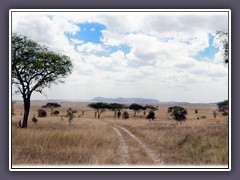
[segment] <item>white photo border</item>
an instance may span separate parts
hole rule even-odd
[[[9,171],[231,171],[231,10],[229,9],[10,9],[9,12]],[[11,58],[11,49],[12,27],[12,13],[15,12],[144,12],[142,13],[149,12],[228,12],[228,29],[229,51],[228,74],[228,98],[229,102],[228,131],[228,166],[166,166],[156,167],[158,166],[50,166],[20,165],[18,166],[12,165],[12,111],[11,107],[12,99],[12,95]]]

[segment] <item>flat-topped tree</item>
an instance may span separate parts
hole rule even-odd
[[[56,53],[51,51],[46,47],[42,46],[28,38],[28,37],[16,34],[13,34],[12,37],[11,47],[12,69],[12,84],[14,84],[18,90],[16,92],[21,94],[24,102],[24,110],[23,121],[21,125],[22,128],[27,128],[28,119],[30,108],[30,102],[31,96],[34,91],[41,93],[45,87],[50,87],[51,84],[61,82],[62,84],[64,78],[71,73],[72,67],[71,59],[67,56]]]
[[[94,109],[97,114],[97,118],[100,119],[100,116],[105,110],[110,108],[109,104],[101,102],[96,102],[98,103],[91,103],[87,106]]]
[[[158,110],[157,106],[150,105],[146,105],[145,107],[144,105],[145,110],[155,111]]]
[[[139,104],[134,103],[132,104],[128,107],[129,109],[134,111],[134,118],[136,115],[136,113],[142,110],[145,110],[145,106],[144,108],[143,106]]]
[[[109,110],[114,111],[114,117],[117,117],[117,111],[121,111],[125,106],[123,104],[115,103],[110,103],[109,106]]]
[[[50,108],[51,110],[51,117],[53,114],[54,108],[62,107],[61,106],[61,105],[57,103],[53,103],[49,102],[44,106],[41,107],[44,108]]]

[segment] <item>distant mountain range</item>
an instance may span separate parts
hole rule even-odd
[[[121,103],[160,103],[160,101],[156,99],[152,99],[138,98],[126,98],[122,97],[114,98],[96,97],[92,99],[91,100],[91,101],[96,102],[106,102]]]

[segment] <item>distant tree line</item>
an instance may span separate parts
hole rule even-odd
[[[113,111],[114,113],[114,117],[120,117],[121,113],[120,111],[124,110],[129,109],[134,111],[134,117],[137,115],[135,114],[141,112],[139,111],[149,110],[153,112],[153,111],[157,110],[157,107],[150,105],[143,106],[139,104],[134,103],[128,106],[124,104],[114,103],[110,103],[99,102],[95,103],[91,103],[87,106],[94,109],[95,117],[96,118],[100,119],[100,117],[103,112],[107,110]],[[128,119],[130,115],[125,112],[123,117],[124,119]],[[147,117],[155,120],[155,115],[153,119],[153,115],[151,115]],[[152,112],[151,114],[153,114]]]

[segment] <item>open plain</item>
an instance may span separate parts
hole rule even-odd
[[[50,109],[47,109],[47,117],[37,117],[37,110],[47,103],[43,102],[32,102],[27,129],[21,129],[18,124],[23,115],[23,105],[21,101],[14,104],[14,116],[12,116],[12,126],[11,130],[12,164],[15,165],[95,165],[99,166],[104,165],[119,166],[124,165],[154,165],[158,166],[171,165],[192,165],[196,166],[215,165],[228,165],[228,120],[225,116],[219,115],[215,119],[212,112],[218,107],[214,104],[186,104],[180,105],[186,108],[188,113],[186,121],[180,124],[175,121],[167,112],[167,108],[176,104],[157,104],[159,109],[155,112],[156,118],[153,122],[146,119],[142,111],[138,113],[133,117],[134,111],[128,110],[130,117],[128,120],[114,118],[114,111],[107,110],[101,114],[101,118],[97,120],[94,116],[94,110],[88,107],[88,103],[76,102],[66,102],[60,103],[62,107],[55,109],[60,111],[60,115],[50,117]],[[78,110],[70,124],[66,114],[69,107]],[[38,119],[37,123],[31,122],[34,115]],[[196,115],[195,109],[199,110]]]

